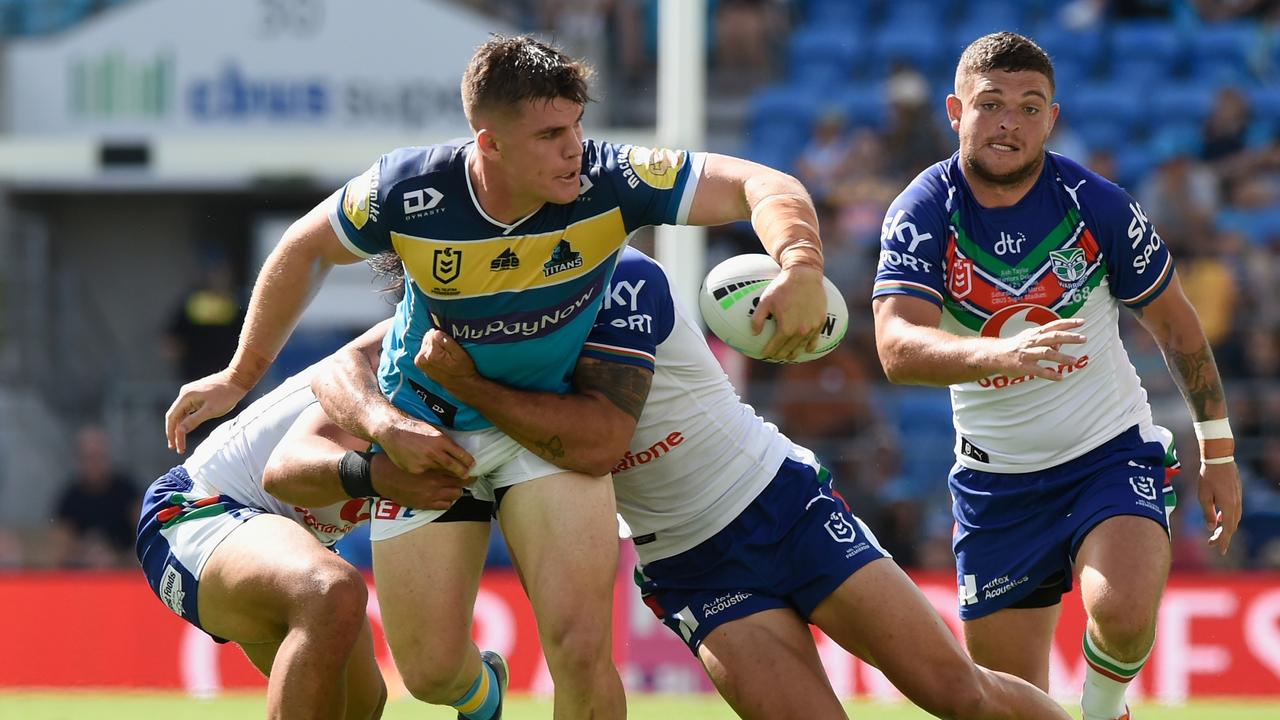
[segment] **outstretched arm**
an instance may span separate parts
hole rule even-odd
[[[521,390],[494,382],[479,375],[469,355],[456,341],[438,330],[430,330],[414,363],[459,400],[475,408],[498,428],[525,447],[555,465],[595,476],[607,475],[626,451],[647,398],[652,379],[652,371],[640,367],[585,358],[579,360],[574,377],[574,392],[568,395]]]
[[[362,439],[379,445],[397,466],[411,473],[439,470],[460,477],[466,477],[475,459],[435,426],[406,414],[394,406],[381,392],[376,375],[383,338],[391,325],[392,320],[386,320],[372,328],[325,360],[312,378],[312,389],[324,410],[337,426]]]
[[[1186,297],[1175,274],[1169,286],[1151,302],[1133,311],[1159,345],[1172,375],[1184,395],[1197,429],[1201,461],[1198,495],[1207,525],[1213,529],[1209,543],[1225,554],[1242,515],[1242,491],[1237,467],[1234,462],[1234,443],[1227,420],[1227,406],[1223,386],[1211,348],[1205,336],[1197,314]]]
[[[334,200],[330,197],[290,226],[265,262],[256,281],[236,351],[227,369],[184,385],[165,417],[168,446],[178,452],[185,452],[187,434],[205,421],[224,415],[259,382],[280,350],[316,289],[333,265],[353,263],[359,259],[343,245],[329,223],[327,210]]]
[[[819,333],[826,319],[826,297],[822,282],[824,261],[816,213],[811,198],[801,183],[792,176],[756,163],[724,155],[708,154],[687,221],[694,225],[715,225],[745,220],[750,220],[765,249],[782,266],[782,273],[765,291],[752,322],[757,335],[763,328],[766,317],[773,316],[777,323],[777,333],[763,351],[767,358],[792,359],[803,350],[815,348]]]
[[[971,382],[999,373],[1019,377],[1029,375],[1050,380],[1061,380],[1064,374],[1058,367],[1074,364],[1077,359],[1059,350],[1063,344],[1084,342],[1085,338],[1073,331],[1081,326],[1081,320],[1063,319],[1029,329],[1008,338],[961,337],[937,328],[942,314],[939,307],[925,300],[905,295],[887,295],[873,300],[877,349],[887,378],[893,383],[941,386]]]

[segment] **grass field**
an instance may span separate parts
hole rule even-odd
[[[149,720],[153,718],[168,720],[226,720],[264,717],[265,704],[262,695],[231,695],[212,700],[199,700],[177,695],[147,694],[47,693],[0,693],[0,720]],[[720,699],[708,696],[636,696],[629,699],[629,717],[633,720],[731,720],[734,716]],[[1138,720],[1275,720],[1280,717],[1280,701],[1267,703],[1202,702],[1179,707],[1145,706],[1135,708],[1134,717]],[[916,720],[931,717],[911,706],[868,703],[849,703],[847,707],[851,718],[873,720]],[[389,704],[383,717],[387,720],[453,720],[455,714],[446,708],[429,707],[411,700],[401,699]],[[504,720],[530,720],[551,718],[550,700],[516,697],[510,699],[504,711]]]

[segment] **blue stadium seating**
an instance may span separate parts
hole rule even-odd
[[[1080,71],[1084,77],[1092,76],[1098,68],[1102,57],[1104,44],[1101,35],[1094,33],[1078,32],[1067,30],[1054,23],[1041,23],[1035,27],[1031,36],[1050,56],[1056,66],[1070,63]]]
[[[832,98],[835,105],[844,113],[847,122],[850,126],[873,127],[879,128],[884,126],[888,118],[888,106],[884,85],[880,83],[850,84]]]
[[[859,42],[857,35],[839,28],[821,28],[813,27],[796,32],[791,39],[788,52],[789,60],[789,75],[796,83],[814,88],[829,88],[842,84],[850,78],[858,61],[865,53],[865,45]]]
[[[1111,82],[1097,82],[1080,88],[1072,93],[1069,110],[1072,119],[1078,126],[1097,121],[1111,121],[1127,131],[1133,131],[1143,119],[1145,99],[1128,82],[1117,81]]]
[[[1069,114],[1071,127],[1077,132],[1081,139],[1090,150],[1109,150],[1114,152],[1124,145],[1129,137],[1129,133],[1127,129],[1107,119],[1079,120],[1075,114]],[[1072,105],[1068,105],[1064,108],[1063,113],[1071,113]]]
[[[877,3],[872,0],[851,1],[847,0],[808,0],[804,13],[809,25],[844,30],[852,34],[869,26],[877,9]]]
[[[1261,33],[1257,27],[1248,23],[1234,22],[1207,24],[1190,33],[1188,39],[1190,62],[1194,73],[1199,74],[1206,68],[1213,68],[1215,75],[1229,69],[1243,78],[1252,76],[1250,55],[1260,50]]]
[[[926,23],[917,26],[905,25],[886,26],[878,30],[871,39],[872,56],[869,66],[873,78],[884,78],[897,65],[905,65],[913,68],[930,77],[944,56],[953,61],[948,49],[947,36],[938,26]]]
[[[1114,24],[1110,29],[1109,56],[1115,68],[1117,61],[1124,62],[1136,58],[1144,58],[1163,65],[1166,69],[1175,70],[1181,67],[1185,56],[1185,45],[1183,35],[1168,21],[1128,21]]]
[[[1160,84],[1153,86],[1150,96],[1151,108],[1154,114],[1152,119],[1156,122],[1163,123],[1170,121],[1192,121],[1198,124],[1203,122],[1212,109],[1217,91],[1217,87],[1196,83],[1179,83],[1177,84]]]

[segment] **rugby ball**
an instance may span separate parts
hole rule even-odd
[[[758,335],[752,334],[752,319],[761,296],[770,283],[780,274],[781,268],[773,258],[764,254],[742,254],[730,258],[718,264],[706,275],[699,294],[699,309],[708,328],[729,346],[753,359],[763,359],[763,350],[776,332],[776,324],[772,317],[766,319],[763,331]],[[832,282],[824,276],[823,281],[827,299],[827,316],[816,350],[801,352],[793,362],[806,362],[825,356],[837,347],[845,335],[848,327],[848,310],[842,295]]]

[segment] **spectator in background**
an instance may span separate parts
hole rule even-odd
[[[917,174],[935,162],[939,156],[948,156],[954,151],[955,143],[946,136],[932,108],[928,106],[929,90],[927,81],[921,73],[911,67],[899,66],[891,73],[886,85],[887,99],[891,108],[884,139],[888,164],[887,171],[895,180],[904,183],[910,182]]]
[[[125,565],[131,556],[139,509],[140,487],[128,476],[113,467],[108,436],[101,426],[91,425],[81,429],[76,438],[77,468],[57,502],[51,550],[53,564],[64,567],[113,567]]]
[[[779,11],[772,0],[719,0],[715,4],[713,20],[713,51],[716,85],[727,92],[742,92],[772,77],[774,50],[787,28],[785,15]]]
[[[1113,182],[1118,182],[1119,174],[1116,157],[1110,148],[1094,148],[1087,156],[1085,166],[1101,176]]]
[[[1221,206],[1217,178],[1211,169],[1195,159],[1194,139],[1170,133],[1157,139],[1153,150],[1161,159],[1154,173],[1147,176],[1137,187],[1136,198],[1152,223],[1159,228],[1164,239],[1179,255],[1198,250],[1197,246],[1212,233],[1212,222]]]
[[[235,285],[235,275],[231,264],[225,255],[217,251],[207,251],[200,265],[202,275],[197,285],[186,293],[173,313],[166,335],[167,351],[173,362],[181,382],[188,382],[221,370],[230,360],[237,346],[239,331],[244,318],[244,309]]]
[[[1252,110],[1249,100],[1239,88],[1229,86],[1219,89],[1211,111],[1204,124],[1201,157],[1207,162],[1214,163],[1228,159],[1246,150],[1250,126],[1252,122]]]
[[[846,134],[845,116],[837,110],[827,110],[815,123],[809,140],[796,161],[796,175],[810,192],[815,201],[826,201],[849,167],[851,143]]]

